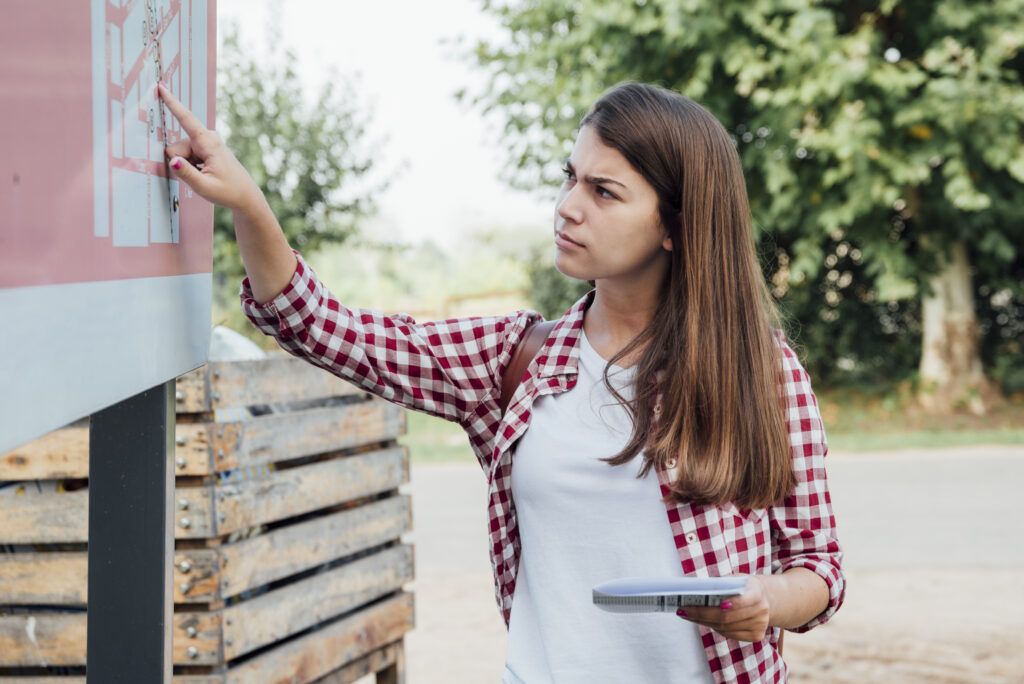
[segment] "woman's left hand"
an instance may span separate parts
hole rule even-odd
[[[709,627],[729,638],[745,641],[759,641],[764,637],[769,626],[770,604],[767,588],[757,575],[748,575],[746,588],[742,594],[723,601],[721,607],[706,607],[688,606],[677,612],[680,617]],[[680,614],[685,610],[685,615]]]

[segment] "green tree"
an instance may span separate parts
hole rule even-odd
[[[493,76],[483,93],[459,95],[506,117],[506,140],[513,162],[505,180],[519,188],[556,187],[580,117],[605,89],[625,79],[658,83],[702,102],[733,133],[744,167],[764,270],[783,308],[799,323],[814,373],[828,378],[855,367],[867,377],[889,377],[916,364],[922,405],[941,412],[961,403],[980,414],[1000,398],[982,371],[981,352],[987,353],[990,371],[1019,376],[1022,355],[1019,339],[1023,262],[1018,246],[1024,242],[1024,78],[1024,0],[872,0],[635,0],[629,3],[594,0],[540,0],[500,3],[484,0],[483,7],[501,21],[509,40],[476,43],[470,58]],[[1015,360],[993,368],[994,358]]]
[[[374,159],[363,149],[367,115],[361,115],[353,82],[332,70],[329,80],[308,106],[295,70],[296,58],[293,51],[274,48],[258,53],[241,49],[238,28],[228,25],[218,59],[218,128],[227,144],[260,186],[291,245],[304,252],[314,252],[326,245],[343,243],[356,236],[361,221],[377,212],[374,196],[388,186],[388,180],[366,187]],[[236,245],[231,211],[217,207],[214,222],[214,263],[217,305],[228,310],[237,309],[238,282],[245,273]],[[267,42],[273,46],[281,45],[280,36],[271,35]]]

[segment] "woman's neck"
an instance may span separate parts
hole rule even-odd
[[[653,318],[658,302],[650,297],[645,300],[639,297],[638,293],[618,291],[609,292],[599,284],[593,300],[584,315],[583,328],[589,342],[602,357],[609,360],[645,329]],[[628,368],[638,362],[643,349],[636,350],[629,356],[616,362],[616,365]]]

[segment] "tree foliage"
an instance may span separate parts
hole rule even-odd
[[[986,365],[1007,379],[1024,367],[1019,339],[1024,291],[1024,135],[1024,54],[1024,0],[872,0],[635,0],[629,3],[593,0],[538,0],[500,3],[484,0],[483,8],[501,20],[508,40],[476,43],[471,58],[492,76],[484,92],[460,96],[505,116],[505,143],[513,160],[505,180],[519,188],[554,188],[561,182],[560,163],[570,151],[580,117],[604,90],[625,79],[657,83],[694,98],[715,114],[732,134],[742,160],[764,273],[782,307],[797,324],[792,331],[816,378],[873,380],[911,374],[920,351],[920,298],[941,254],[956,240],[968,242]],[[563,304],[588,287],[580,282],[566,292]]]
[[[313,252],[325,245],[342,243],[356,235],[361,220],[377,212],[374,195],[387,187],[386,180],[372,187],[363,187],[374,164],[372,156],[363,150],[366,120],[360,113],[355,87],[351,79],[332,71],[328,82],[308,105],[296,69],[296,57],[292,51],[257,53],[241,49],[237,28],[228,26],[219,56],[218,127],[224,140],[263,191],[290,244],[304,252]],[[218,207],[214,217],[214,268],[220,285],[220,296],[230,299],[237,294],[237,282],[245,273],[235,241],[231,211]],[[273,45],[281,43],[272,36],[268,42]]]

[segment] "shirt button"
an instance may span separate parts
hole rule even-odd
[[[688,543],[695,543],[698,539],[696,532],[690,532],[686,534],[685,538]]]
[[[675,458],[671,458],[666,461],[665,465],[667,468],[671,468],[675,467],[677,462]]]

